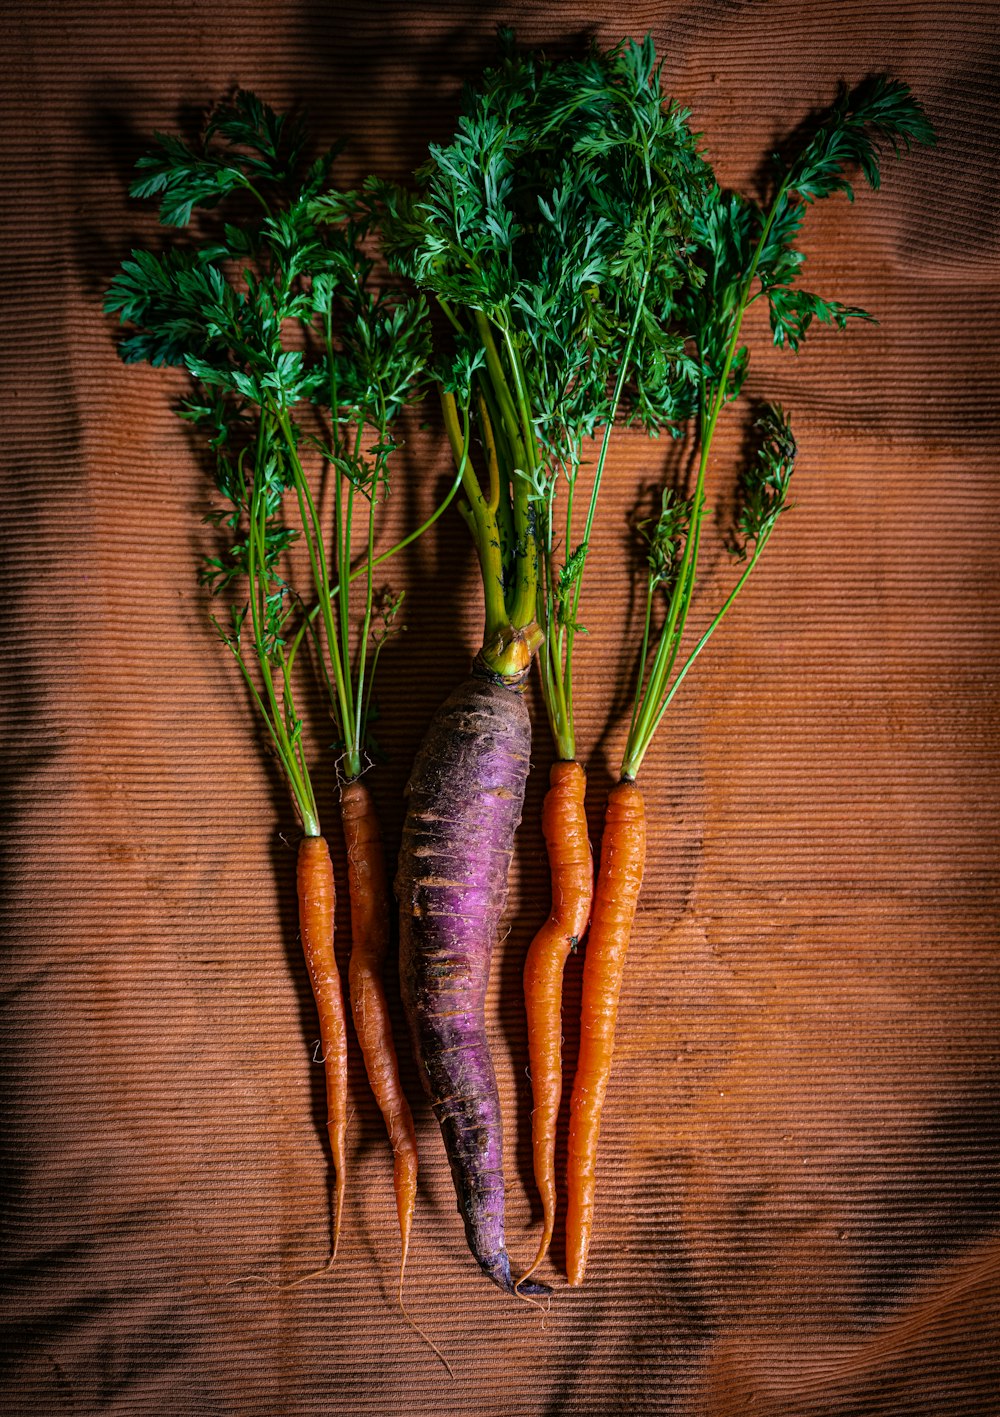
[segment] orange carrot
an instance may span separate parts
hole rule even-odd
[[[627,779],[619,782],[609,794],[599,870],[584,967],[579,1055],[571,1102],[567,1176],[568,1194],[566,1229],[567,1271],[570,1285],[579,1285],[583,1280],[593,1221],[597,1150],[601,1112],[610,1074],[617,1009],[628,945],[640,890],[645,856],[645,813],[642,793],[635,783]]]
[[[569,954],[583,938],[589,922],[593,881],[593,865],[584,806],[586,778],[583,768],[575,761],[556,761],[550,769],[550,787],[543,804],[542,823],[551,871],[551,913],[529,947],[524,973],[530,1067],[533,1097],[532,1130],[534,1173],[543,1208],[543,1231],[535,1259],[521,1279],[528,1277],[542,1261],[551,1243],[556,1207],[555,1162],[556,1130],[562,1092],[561,1013],[563,971]]]
[[[388,946],[389,926],[389,894],[381,835],[370,792],[356,780],[345,787],[341,795],[341,811],[347,851],[352,931],[352,950],[349,966],[350,997],[354,1023],[372,1090],[384,1118],[394,1154],[394,1187],[401,1238],[400,1291],[407,1257],[417,1189],[417,1148],[412,1114],[401,1085],[382,973]]]
[[[297,880],[301,940],[319,1016],[321,1046],[326,1078],[328,1130],[335,1175],[331,1261],[335,1257],[339,1240],[344,1196],[347,1113],[347,1044],[345,1012],[340,978],[334,951],[335,890],[332,865],[326,840],[320,834],[302,837],[298,851]]]

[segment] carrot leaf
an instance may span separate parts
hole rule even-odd
[[[699,368],[697,410],[699,457],[686,524],[680,524],[678,504],[664,494],[662,518],[652,533],[645,627],[631,721],[622,768],[623,778],[633,779],[665,711],[689,669],[746,582],[787,503],[787,488],[796,454],[788,418],[780,408],[770,407],[757,425],[762,447],[743,477],[743,502],[735,549],[745,569],[687,658],[680,659],[684,631],[695,593],[706,476],[713,438],[721,410],[740,395],[749,365],[749,348],[740,342],[744,314],[754,299],[767,298],[774,344],[798,351],[814,321],[844,329],[852,319],[872,320],[864,310],[810,293],[797,284],[805,255],[795,246],[809,205],[840,191],[853,198],[850,176],[859,168],[871,188],[879,187],[881,158],[888,147],[898,155],[915,143],[932,145],[935,134],[924,112],[904,83],[877,77],[841,95],[790,160],[775,156],[775,189],[769,204],[762,205],[740,194],[725,194],[714,184],[693,223],[688,279],[676,289],[673,308],[674,328],[693,343]],[[655,626],[654,593],[667,587],[667,603],[659,628]]]
[[[428,352],[425,303],[381,281],[364,246],[371,214],[353,195],[328,188],[336,145],[307,162],[305,124],[241,90],[211,113],[196,144],[159,134],[156,152],[141,159],[133,196],[159,198],[162,223],[187,228],[185,241],[160,252],[135,251],[112,283],[104,304],[127,328],[119,348],[125,361],[184,367],[193,385],[179,412],[207,441],[221,502],[209,515],[222,544],[205,559],[201,579],[215,595],[245,592],[248,600],[224,639],[251,685],[304,820],[315,818],[290,675],[296,652],[307,632],[320,654],[319,673],[331,696],[349,778],[362,772],[373,655],[369,653],[374,606],[375,518],[389,491],[392,459],[403,441],[394,428],[401,410],[419,389]],[[315,467],[302,462],[315,454],[333,473],[335,500],[332,536],[319,514]],[[313,584],[308,598],[285,580],[285,555],[295,541],[303,541]],[[349,610],[349,588],[358,571],[366,572],[359,629]],[[252,651],[247,647],[244,625],[252,627]],[[351,565],[363,545],[364,566]]]

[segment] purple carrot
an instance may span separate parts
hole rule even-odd
[[[521,690],[477,675],[460,684],[438,711],[419,751],[408,786],[409,801],[395,890],[400,903],[400,967],[402,992],[423,1080],[441,1127],[470,1248],[484,1272],[503,1290],[515,1292],[505,1241],[502,1127],[496,1079],[487,1041],[484,1008],[492,950],[505,904],[514,833],[520,820],[530,752],[530,720]],[[544,1285],[520,1285],[519,1294],[548,1293]]]

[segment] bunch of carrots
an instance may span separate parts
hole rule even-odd
[[[771,192],[763,202],[720,190],[687,113],[665,97],[651,39],[557,61],[519,50],[504,32],[500,62],[469,93],[452,142],[432,147],[411,188],[370,179],[361,192],[339,192],[329,181],[337,148],[308,163],[304,127],[243,92],[215,110],[195,147],[161,135],[132,191],[159,198],[161,221],[187,234],[161,253],[133,252],[110,289],[106,305],[129,329],[120,346],[123,359],[185,367],[192,386],[180,412],[207,441],[220,505],[212,516],[220,538],[201,575],[229,613],[213,620],[268,734],[302,828],[298,872],[301,937],[317,1004],[326,1074],[334,1183],[331,1260],[341,1231],[345,1190],[347,1023],[333,940],[333,874],[295,701],[305,669],[320,680],[335,724],[352,927],[349,991],[355,1029],[392,1146],[401,1243],[400,1296],[416,1197],[416,1134],[401,1082],[383,978],[391,916],[387,870],[366,773],[374,758],[372,679],[396,623],[401,599],[376,587],[375,567],[426,533],[455,497],[480,560],[485,618],[482,644],[469,674],[435,715],[412,769],[398,873],[400,988],[418,1068],[441,1128],[470,1249],[484,1272],[505,1291],[531,1297],[549,1292],[535,1277],[552,1241],[557,1210],[556,1131],[562,1100],[562,975],[570,951],[585,948],[579,1054],[570,1103],[565,1222],[568,1282],[582,1283],[593,1229],[599,1128],[611,1068],[617,1008],[645,862],[645,805],[636,778],[671,700],[745,585],[785,508],[797,448],[786,412],[766,404],[755,419],[756,451],[741,471],[731,582],[693,644],[685,631],[696,591],[714,433],[724,410],[739,400],[750,356],[741,336],[746,309],[766,300],[774,343],[797,351],[814,321],[842,328],[867,313],[803,290],[797,237],[810,204],[849,187],[855,170],[877,188],[881,153],[934,142],[930,123],[903,83],[879,78],[843,94],[797,148],[776,161]],[[692,442],[691,485],[666,486],[646,523],[645,611],[619,782],[609,791],[596,882],[585,814],[586,771],[577,758],[573,690],[582,585],[591,548],[601,532],[600,491],[613,431],[627,424]],[[518,1278],[506,1250],[501,1113],[483,1009],[529,766],[532,729],[524,690],[535,663],[555,754],[542,822],[551,868],[551,912],[528,951],[524,975],[533,1097],[533,1157],[544,1220],[534,1259]],[[378,550],[377,528],[406,403],[434,391],[456,470],[449,496],[397,546]],[[602,673],[596,644],[582,668]],[[376,277],[376,241],[389,272]]]
[[[401,1237],[400,1294],[416,1197],[417,1157],[413,1118],[401,1085],[383,977],[390,927],[389,890],[379,824],[364,775],[374,756],[372,684],[381,652],[395,629],[400,599],[375,586],[375,568],[400,547],[375,553],[376,521],[387,496],[400,411],[418,392],[429,352],[424,301],[373,280],[368,217],[329,186],[336,148],[307,163],[305,128],[243,91],[213,111],[196,147],[159,134],[157,152],[140,160],[134,196],[159,198],[161,222],[186,234],[158,254],[134,251],[108,292],[106,306],[131,328],[119,347],[125,361],[185,367],[192,385],[179,410],[208,452],[218,504],[208,519],[218,531],[218,547],[205,559],[200,578],[227,610],[211,617],[221,642],[237,666],[268,737],[302,830],[296,871],[301,940],[317,1007],[327,1090],[329,1144],[333,1168],[331,1260],[339,1242],[344,1207],[348,1040],[343,991],[334,948],[335,880],[297,710],[305,669],[323,685],[337,735],[339,799],[351,910],[350,1005],[368,1076],[394,1152],[394,1182]],[[287,553],[294,541],[304,542],[305,580],[290,578]],[[400,545],[419,535],[444,509],[444,503]],[[331,519],[322,515],[323,488],[333,504]]]

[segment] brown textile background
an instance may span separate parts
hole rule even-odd
[[[594,5],[192,0],[10,5],[3,25],[3,319],[5,946],[5,1413],[295,1417],[316,1414],[675,1414],[679,1417],[978,1417],[1000,1411],[997,966],[998,264],[997,7],[940,0],[607,3]],[[454,1383],[394,1307],[396,1235],[386,1143],[356,1057],[352,1064],[351,1181],[342,1253],[330,1278],[287,1294],[273,1288],[323,1260],[328,1233],[321,1069],[311,1062],[316,1026],[295,932],[292,812],[266,764],[240,683],[213,639],[195,577],[207,488],[171,403],[180,380],[118,363],[99,297],[128,246],[155,238],[155,217],[126,199],[131,166],[153,128],[171,130],[236,80],[281,107],[304,100],[324,138],[351,133],[344,183],[374,168],[402,176],[453,120],[458,86],[490,55],[495,21],[512,20],[526,42],[654,31],[672,91],[691,107],[723,182],[746,184],[771,146],[846,81],[887,70],[911,82],[940,128],[941,147],[888,168],[882,194],[826,203],[808,222],[809,285],[876,312],[881,324],[814,336],[802,357],[756,354],[750,388],[787,403],[801,442],[795,506],[723,632],[680,694],[644,771],[651,823],[650,862],[629,963],[602,1143],[597,1236],[584,1289],[558,1288],[548,1317],[493,1290],[467,1255],[437,1130],[405,1061],[422,1143],[422,1180],[408,1301],[457,1369]],[[457,516],[392,573],[407,589],[407,634],[383,660],[381,737],[392,761],[372,779],[391,849],[398,842],[405,771],[433,708],[467,664],[478,624],[474,571]],[[638,485],[662,475],[667,449],[622,436],[613,455],[604,524],[585,595],[579,714],[595,830],[625,734],[610,686],[626,669],[625,515]],[[551,750],[538,714],[535,765],[489,1009],[508,1131],[509,1239],[516,1259],[532,1253],[539,1217],[529,1178],[529,1100],[519,978],[526,943],[547,908],[538,811]],[[449,473],[439,434],[414,431],[398,481],[394,520],[410,526]],[[730,487],[741,435],[734,424],[714,459],[717,488]],[[569,973],[566,1034],[572,1055],[579,961]],[[319,779],[335,838],[330,754]],[[329,738],[317,701],[310,718],[317,753]],[[725,583],[719,555],[701,613]]]

